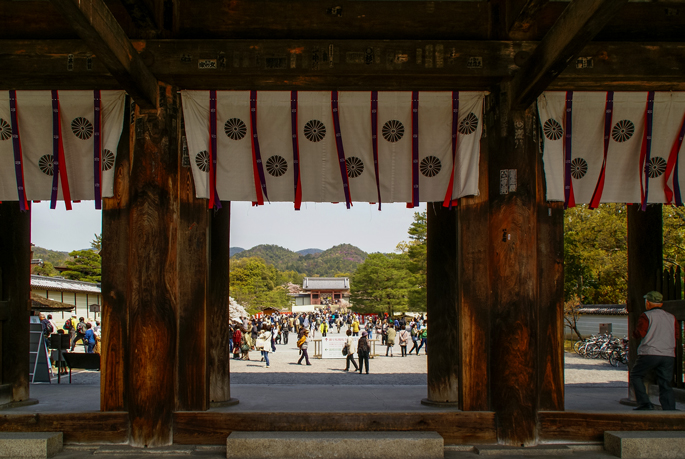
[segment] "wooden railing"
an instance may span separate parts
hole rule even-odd
[[[676,337],[676,362],[674,370],[674,387],[685,390],[685,300],[683,300],[683,275],[680,267],[672,268],[663,271],[660,276],[657,276],[657,290],[662,292],[664,296],[664,309],[673,314],[676,318],[679,332]]]

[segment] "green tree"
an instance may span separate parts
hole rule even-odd
[[[54,276],[58,274],[58,272],[54,267],[52,263],[45,261],[47,262],[43,262],[42,266],[37,267],[33,270],[34,274],[44,276]]]
[[[249,257],[230,261],[230,294],[237,302],[245,307],[252,315],[265,307],[274,307],[279,309],[287,307],[290,303],[287,291],[283,286],[292,276],[285,275],[272,266],[267,264],[260,257]]]
[[[417,287],[417,276],[408,270],[409,258],[407,254],[384,254],[377,253],[369,255],[363,263],[359,265],[351,280],[351,300],[354,310],[367,313],[375,313],[386,312],[390,314],[408,310],[410,291]]]
[[[409,241],[403,241],[398,244],[396,248],[396,252],[408,255],[408,260],[407,269],[416,276],[416,284],[410,291],[408,295],[409,299],[409,310],[416,312],[426,311],[427,305],[426,275],[427,273],[427,214],[425,210],[423,213],[414,212],[414,220],[408,229]]]
[[[62,272],[62,276],[68,279],[97,283],[101,281],[101,259],[99,254],[91,250],[79,250],[70,252],[71,259],[67,260],[65,264],[68,270]]]
[[[663,250],[664,268],[676,267],[685,268],[685,208],[669,206],[663,205],[663,229],[664,237]]]
[[[102,247],[102,235],[94,234],[95,238],[91,243],[91,248],[97,252],[101,251]]]

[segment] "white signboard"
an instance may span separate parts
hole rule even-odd
[[[347,336],[343,334],[338,335],[322,337],[321,339],[322,353],[322,359],[337,358],[347,358],[342,354],[342,350],[347,340]],[[354,340],[358,340],[360,337],[353,337]]]

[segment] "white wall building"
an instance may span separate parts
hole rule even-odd
[[[68,304],[74,305],[76,307],[72,313],[66,312],[59,312],[51,313],[56,323],[61,327],[64,320],[74,314],[78,317],[82,317],[97,320],[101,319],[101,291],[100,284],[71,280],[62,278],[31,275],[31,292],[46,298]]]

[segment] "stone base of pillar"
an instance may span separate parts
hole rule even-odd
[[[234,406],[239,404],[239,400],[235,398],[230,398],[229,400],[223,401],[214,402],[210,402],[210,408],[219,408],[223,407]]]
[[[451,407],[458,408],[459,406],[459,401],[451,402],[446,401],[444,402],[430,400],[427,398],[425,398],[421,400],[421,404],[423,405],[436,407],[447,408],[453,408]]]

